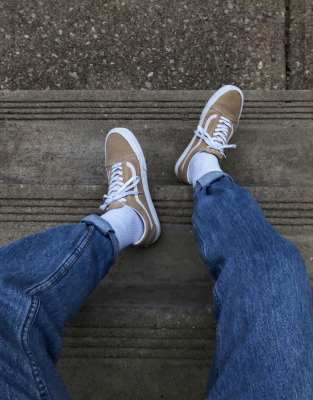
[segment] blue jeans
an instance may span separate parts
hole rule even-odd
[[[195,190],[193,225],[203,259],[215,281],[214,290],[214,300],[217,323],[217,343],[215,357],[208,384],[208,400],[215,400],[313,400],[313,333],[312,300],[308,277],[301,257],[294,245],[279,235],[265,219],[258,205],[248,192],[238,186],[227,176],[222,173],[211,173],[200,179]],[[88,295],[104,277],[117,256],[118,242],[110,226],[97,216],[90,216],[77,225],[65,225],[19,240],[0,249],[0,394],[2,400],[67,400],[68,396],[55,367],[62,344],[62,333],[65,321],[75,314]]]

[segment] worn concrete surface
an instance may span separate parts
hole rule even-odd
[[[157,184],[176,184],[176,179],[173,173],[174,161],[184,147],[197,124],[200,112],[210,93],[205,91],[154,92],[65,92],[25,92],[14,94],[0,93],[0,141],[2,152],[0,183],[14,183],[77,184],[100,184],[103,179],[104,152],[103,148],[105,133],[114,126],[126,125],[136,133],[146,152],[152,181]],[[260,186],[292,185],[296,184],[304,186],[310,181],[313,164],[313,152],[306,153],[306,161],[304,166],[300,161],[307,146],[313,147],[313,136],[308,134],[313,128],[312,122],[313,102],[312,92],[283,92],[274,93],[256,92],[248,92],[241,124],[235,140],[238,145],[235,157],[229,157],[226,161],[225,166],[241,184]],[[158,157],[162,148],[162,164]]]
[[[313,2],[310,0],[289,0],[288,24],[289,28],[288,41],[288,62],[287,67],[288,79],[288,83],[287,87],[290,89],[297,89],[301,88],[306,89],[312,89],[313,85],[313,71],[312,67],[313,61]]]
[[[285,2],[281,0],[236,1],[202,0],[131,0],[127,1],[121,0],[57,0],[52,2],[48,0],[0,0],[0,89],[117,89],[200,89],[215,88],[225,82],[236,83],[245,88],[254,89],[258,88],[277,89],[285,87]]]
[[[74,400],[126,399],[145,399],[196,400],[204,398],[205,385],[215,343],[214,325],[210,292],[211,284],[206,270],[199,256],[191,230],[192,194],[190,187],[178,185],[173,175],[173,167],[176,157],[193,132],[201,107],[210,93],[197,91],[151,92],[107,92],[101,91],[79,92],[27,92],[0,93],[0,244],[59,223],[78,222],[82,216],[95,211],[104,189],[103,154],[104,132],[116,125],[129,126],[136,132],[145,150],[153,186],[152,192],[163,227],[163,235],[156,245],[146,250],[131,249],[122,254],[116,266],[90,298],[79,314],[66,328],[64,350],[59,367]],[[313,111],[313,92],[255,92],[245,92],[247,99],[242,121],[234,140],[239,146],[226,160],[226,169],[255,195],[266,215],[276,228],[298,245],[313,277],[313,186],[311,176],[313,165],[312,147]]]

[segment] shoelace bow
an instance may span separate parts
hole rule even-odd
[[[229,149],[238,147],[234,144],[227,144],[230,131],[232,129],[233,125],[231,121],[228,118],[221,116],[212,136],[210,136],[206,130],[202,126],[198,126],[195,132],[196,136],[203,140],[209,147],[218,151],[225,157],[224,149]]]
[[[108,206],[114,202],[126,197],[130,195],[137,195],[140,193],[134,189],[140,181],[140,176],[135,176],[131,178],[125,183],[123,181],[123,172],[122,163],[119,162],[112,165],[111,170],[109,185],[108,194],[103,196],[103,202],[100,207],[100,209],[105,210]]]

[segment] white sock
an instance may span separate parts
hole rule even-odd
[[[108,222],[114,230],[119,243],[119,249],[121,250],[137,242],[142,236],[144,232],[144,225],[142,219],[134,209],[128,206],[124,206],[117,209],[110,210],[101,216],[104,220]]]
[[[218,158],[215,155],[204,152],[199,152],[194,155],[191,160],[189,164],[187,172],[188,180],[195,186],[197,181],[203,176],[208,173],[214,171],[222,171],[220,167]]]

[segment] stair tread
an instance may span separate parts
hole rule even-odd
[[[152,193],[163,227],[163,235],[156,245],[146,250],[130,249],[122,253],[116,265],[82,308],[79,314],[66,326],[64,351],[59,366],[67,383],[78,399],[84,399],[91,381],[98,387],[97,393],[107,393],[109,398],[118,392],[117,380],[110,389],[102,375],[108,372],[108,377],[115,373],[131,385],[140,384],[131,379],[130,370],[139,380],[141,368],[145,381],[158,378],[169,392],[173,393],[173,384],[183,385],[186,380],[197,386],[204,385],[208,366],[214,350],[215,326],[210,294],[212,284],[198,252],[191,228],[192,188],[177,184],[173,171],[175,159],[188,141],[195,126],[202,106],[211,93],[206,91],[47,91],[0,92],[0,244],[60,223],[77,223],[84,215],[95,212],[105,188],[104,170],[104,132],[116,125],[126,125],[136,132],[145,151],[151,178]],[[247,100],[242,122],[235,136],[239,149],[226,160],[225,169],[231,172],[237,181],[251,191],[274,226],[298,245],[313,277],[313,183],[311,177],[313,166],[313,153],[306,150],[313,146],[313,91],[246,91]],[[129,388],[130,393],[137,392],[135,386]],[[148,392],[142,383],[143,394]]]

